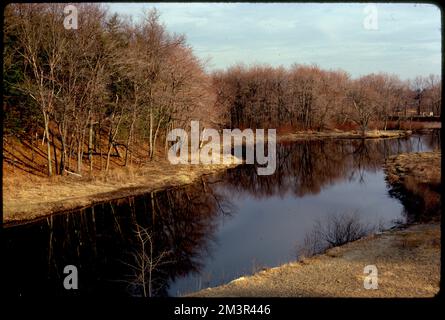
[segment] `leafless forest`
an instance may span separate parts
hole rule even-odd
[[[11,4],[5,8],[3,81],[4,93],[4,138],[19,140],[36,152],[45,152],[47,175],[63,175],[67,172],[92,172],[95,165],[102,172],[109,172],[111,157],[120,157],[123,167],[135,162],[152,160],[166,147],[165,140],[166,133],[173,128],[187,128],[191,119],[198,120],[206,126],[217,128],[276,128],[280,131],[293,130],[323,130],[332,129],[365,131],[370,128],[397,129],[402,127],[401,119],[424,115],[441,115],[441,80],[436,74],[404,81],[395,75],[380,73],[353,78],[343,70],[323,70],[316,66],[295,64],[289,68],[260,65],[237,65],[228,69],[210,72],[206,70],[206,63],[195,56],[184,35],[170,34],[160,20],[160,13],[155,10],[144,13],[144,18],[137,23],[116,15],[109,15],[103,6],[92,4],[79,4],[79,28],[75,30],[64,29],[64,4]]]

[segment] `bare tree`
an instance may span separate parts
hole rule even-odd
[[[349,118],[353,121],[359,126],[363,136],[368,129],[368,125],[370,121],[376,114],[378,103],[376,99],[377,95],[373,89],[370,84],[370,78],[366,77],[361,78],[353,81],[350,86],[347,95],[349,102],[350,107],[349,112]]]
[[[130,281],[131,284],[142,288],[143,297],[153,297],[153,285],[154,279],[153,275],[161,266],[172,262],[168,258],[171,252],[163,251],[157,254],[155,253],[154,240],[152,233],[148,231],[148,229],[136,224],[135,234],[137,241],[137,248],[132,254],[134,261],[132,264],[127,264],[133,269],[133,280]]]
[[[34,99],[41,109],[44,125],[44,138],[46,139],[47,151],[47,164],[49,176],[53,175],[50,139],[50,122],[53,115],[54,109],[60,90],[56,80],[56,74],[60,67],[63,59],[65,41],[63,38],[63,9],[61,4],[14,4],[13,9],[18,20],[20,45],[18,49],[26,64],[25,69],[25,77],[21,89]]]
[[[205,73],[205,63],[194,55],[183,35],[171,34],[160,21],[160,14],[155,10],[148,10],[141,21],[135,23],[116,14],[109,17],[104,7],[96,4],[79,4],[79,30],[66,30],[63,26],[64,4],[12,4],[5,9],[6,48],[4,66],[6,78],[5,84],[9,94],[3,106],[8,119],[20,117],[26,128],[20,128],[20,132],[42,132],[48,175],[73,171],[82,176],[86,152],[89,163],[89,172],[92,176],[97,155],[101,170],[109,171],[112,155],[117,157],[116,164],[131,165],[133,154],[138,154],[138,161],[152,160],[158,152],[162,140],[172,128],[187,128],[192,120],[201,120],[204,127],[273,128],[288,130],[322,130],[334,128],[349,130],[359,127],[364,135],[370,124],[377,124],[386,129],[391,115],[406,115],[415,106],[419,115],[425,112],[441,115],[441,82],[438,76],[419,77],[409,82],[388,74],[371,74],[354,80],[343,70],[323,70],[316,66],[295,64],[290,68],[254,65],[248,67],[241,64],[211,74]],[[20,93],[12,98],[12,90],[20,89]],[[121,147],[125,148],[125,156],[121,157]],[[76,161],[77,169],[70,167]]]
[[[313,228],[306,236],[303,244],[299,249],[299,255],[307,257],[320,253],[332,247],[340,246],[349,242],[357,240],[372,232],[378,228],[376,227],[372,227],[363,223],[360,218],[357,212],[352,213],[334,214],[328,215],[325,221],[317,220]]]

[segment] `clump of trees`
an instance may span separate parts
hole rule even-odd
[[[257,65],[249,67],[237,65],[227,70],[214,72],[212,76],[217,98],[216,102],[219,107],[228,111],[225,121],[227,125],[234,127],[272,127],[279,128],[288,127],[306,130],[319,130],[338,127],[351,123],[363,131],[367,130],[371,121],[378,124],[382,129],[386,129],[390,116],[405,115],[414,108],[418,114],[433,112],[436,116],[440,115],[441,91],[441,80],[433,75],[425,78],[419,77],[412,81],[402,81],[396,76],[383,73],[366,75],[355,79],[342,70],[330,71],[323,70],[316,66],[299,65],[295,64],[290,69],[276,68],[265,65]]]
[[[125,165],[131,162],[135,150],[148,146],[146,152],[148,159],[153,159],[160,140],[171,127],[185,127],[191,118],[207,121],[212,118],[213,95],[208,77],[204,72],[202,62],[195,57],[182,35],[170,34],[160,22],[157,10],[147,11],[139,23],[128,22],[117,15],[109,16],[102,6],[95,4],[78,4],[78,29],[64,29],[64,4],[10,4],[5,9],[4,61],[5,111],[5,133],[21,133],[31,137],[42,127],[46,148],[48,175],[64,174],[68,169],[82,173],[84,161],[92,172],[94,159],[98,159],[101,169],[108,171],[111,156],[116,153],[125,159]]]

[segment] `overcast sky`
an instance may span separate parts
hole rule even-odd
[[[371,13],[365,10],[366,4],[302,4],[216,3],[113,3],[108,4],[110,11],[132,16],[134,20],[139,19],[144,8],[156,7],[160,12],[162,21],[169,31],[184,34],[196,55],[204,59],[210,57],[209,69],[225,68],[239,62],[247,64],[258,63],[266,63],[276,66],[289,66],[295,63],[310,64],[314,63],[325,69],[343,69],[355,77],[365,74],[382,71],[396,74],[403,78],[412,78],[418,75],[441,74],[441,23],[440,10],[433,5],[421,4],[377,4],[377,30],[371,30],[364,27],[364,21]]]

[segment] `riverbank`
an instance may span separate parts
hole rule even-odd
[[[50,179],[46,177],[41,177],[27,174],[3,176],[3,222],[6,226],[29,222],[56,213],[76,210],[96,204],[130,196],[138,195],[162,189],[189,184],[199,180],[203,175],[210,174],[236,166],[241,162],[232,156],[232,164],[192,165],[172,165],[166,160],[152,162],[140,167],[119,168],[111,170],[106,179],[102,177],[94,178],[70,176],[57,176]]]
[[[408,189],[412,188],[413,183],[420,185],[425,184],[436,186],[440,185],[441,181],[441,151],[434,151],[430,152],[406,153],[390,157],[386,162],[385,166],[385,170],[388,179],[391,184],[401,184]]]
[[[226,169],[237,165],[241,161],[234,160],[232,165],[221,164],[217,165],[172,165],[165,159],[149,162],[143,166],[124,167],[115,163],[106,178],[100,175],[90,179],[88,176],[78,177],[76,175],[47,177],[33,174],[12,166],[4,162],[3,175],[3,223],[8,225],[30,221],[55,213],[79,209],[99,203],[134,195],[146,193],[165,188],[183,185],[194,182],[203,175]],[[334,131],[330,132],[299,132],[278,136],[277,141],[292,141],[333,138],[357,138],[357,132]],[[409,131],[368,131],[367,137],[394,138],[411,134]],[[15,152],[14,156],[18,157],[20,153]],[[5,171],[7,164],[9,169]]]
[[[432,297],[438,293],[440,277],[440,245],[441,241],[440,222],[441,151],[401,154],[389,158],[384,165],[388,181],[392,186],[402,188],[406,196],[401,199],[416,197],[426,205],[415,208],[426,212],[417,214],[429,223],[410,225],[403,229],[391,230],[379,234],[366,237],[342,246],[332,248],[319,255],[266,270],[247,277],[242,277],[222,286],[206,289],[190,295],[197,297],[237,297],[241,296],[258,297],[406,297]],[[366,290],[363,285],[364,277],[363,268],[367,265],[375,265],[378,270],[378,280],[379,286],[377,290]]]
[[[391,187],[391,192],[403,203],[404,207],[409,209],[413,213],[407,217],[410,220],[421,222],[439,221],[441,214],[441,151],[401,154],[388,158],[384,167],[387,181]]]
[[[361,131],[348,131],[332,130],[330,131],[302,131],[290,133],[279,135],[278,140],[281,141],[294,141],[312,139],[363,139],[394,138],[400,138],[410,136],[413,132],[409,130],[372,130],[366,131],[364,135]]]
[[[431,297],[437,294],[439,290],[440,272],[440,224],[421,224],[411,226],[402,230],[390,230],[378,235],[373,235],[342,246],[333,248],[324,253],[302,261],[289,263],[278,267],[265,270],[250,276],[239,278],[225,285],[200,291],[189,295],[193,297]],[[364,289],[365,274],[363,269],[367,265],[376,265],[378,272],[378,289]]]

